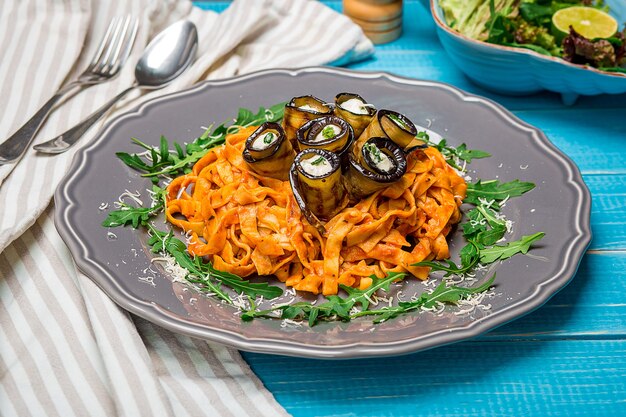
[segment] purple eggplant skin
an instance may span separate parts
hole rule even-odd
[[[369,105],[359,94],[343,92],[345,93],[339,93],[335,98],[335,106],[334,111],[335,115],[343,119],[352,126],[356,138],[358,138],[369,124],[376,113],[376,107]],[[342,107],[342,103],[353,98],[357,99],[367,105],[365,108],[367,109],[367,114],[360,114],[354,113]]]
[[[244,160],[253,171],[260,175],[285,181],[289,179],[289,171],[295,157],[295,152],[289,140],[286,138],[284,130],[280,124],[272,122],[265,122],[250,135],[246,140],[245,146],[242,155]],[[258,150],[253,147],[254,141],[259,137],[269,132],[276,133],[278,136],[277,140],[268,147]]]
[[[307,95],[292,98],[285,106],[282,124],[286,136],[295,148],[297,130],[308,121],[333,114],[333,106],[326,103],[322,100],[311,95]],[[311,107],[315,110],[307,110],[300,108],[306,105]]]
[[[403,149],[416,141],[417,129],[413,123],[405,116],[397,112],[389,110],[382,109],[377,111],[371,122],[359,136],[353,147],[353,153],[355,156],[360,153],[363,146],[371,137],[386,137]]]
[[[389,139],[384,137],[374,137],[365,142],[375,146],[392,160],[393,168],[388,172],[380,170],[363,147],[357,155],[350,153],[348,170],[344,178],[344,185],[350,197],[350,201],[358,201],[391,184],[401,179],[406,172],[407,168],[407,160],[405,152],[396,144]]]
[[[293,193],[301,211],[309,223],[324,233],[323,221],[327,221],[344,208],[347,203],[347,195],[342,184],[342,175],[340,159],[338,155],[327,150],[310,148],[302,151],[297,154],[290,170],[290,180]],[[321,175],[315,175],[308,172],[302,167],[302,161],[323,156],[331,165],[331,171]]]

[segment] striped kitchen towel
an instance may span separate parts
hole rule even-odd
[[[52,196],[56,186],[66,173],[74,153],[96,135],[96,126],[73,149],[59,156],[38,155],[30,149],[18,164],[0,166],[0,416],[205,416],[278,416],[287,414],[258,380],[236,350],[172,333],[121,310],[88,279],[77,270],[68,251],[54,228]],[[200,42],[196,61],[183,75],[165,89],[128,97],[110,114],[110,118],[153,97],[185,88],[203,79],[223,78],[265,68],[347,63],[370,55],[373,47],[357,26],[319,2],[307,0],[235,0],[221,15],[193,7],[189,1],[170,0],[99,1],[95,0],[27,0],[0,2],[0,97],[0,143],[24,123],[60,86],[84,70],[112,16],[130,13],[140,17],[140,28],[133,52],[118,78],[79,93],[55,111],[35,140],[40,143],[66,130],[134,81],[134,66],[145,45],[160,30],[183,17],[197,24]]]

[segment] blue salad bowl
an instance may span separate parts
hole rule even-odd
[[[560,93],[565,104],[573,104],[580,95],[619,94],[626,93],[626,74],[602,71],[589,66],[572,64],[560,58],[543,55],[527,49],[490,44],[467,37],[450,28],[445,21],[444,14],[437,0],[423,0],[425,7],[430,8],[432,16],[435,22],[439,39],[450,58],[468,78],[483,88],[497,93],[509,95],[527,95],[545,90]],[[611,12],[621,26],[626,20],[626,2],[622,0],[605,0]]]

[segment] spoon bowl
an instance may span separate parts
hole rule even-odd
[[[189,21],[181,21],[171,25],[165,30],[157,35],[148,45],[135,67],[135,77],[139,85],[143,87],[160,87],[172,81],[185,71],[194,58],[198,44],[198,37],[195,25]]]

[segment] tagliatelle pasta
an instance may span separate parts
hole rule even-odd
[[[429,268],[412,266],[423,260],[440,260],[450,257],[446,237],[453,225],[461,220],[460,206],[466,191],[465,181],[448,165],[439,151],[434,148],[427,148],[412,152],[408,158],[407,170],[400,180],[343,209],[326,222],[324,235],[305,220],[294,198],[289,182],[262,176],[250,170],[242,156],[245,141],[257,127],[248,127],[226,137],[226,143],[211,150],[195,164],[191,173],[174,179],[168,187],[166,213],[168,221],[189,233],[188,250],[192,255],[207,257],[216,269],[244,277],[252,275],[273,275],[296,290],[329,295],[338,293],[339,284],[363,289],[372,285],[371,274],[382,277],[387,273],[405,271],[421,279],[427,279]]]

